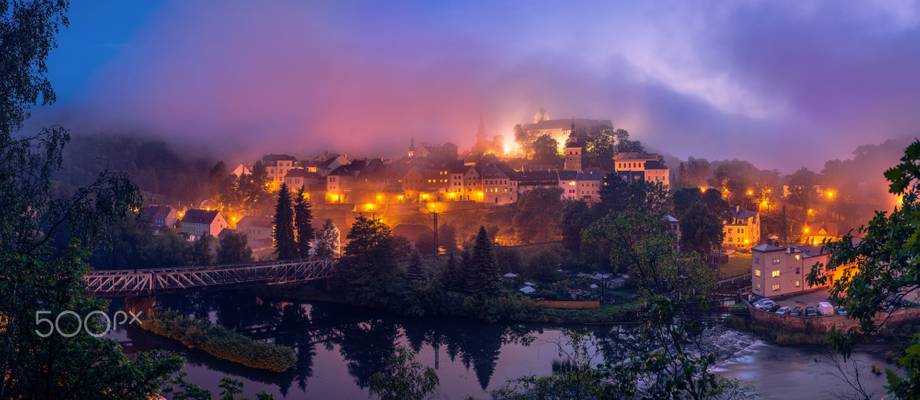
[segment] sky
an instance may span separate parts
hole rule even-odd
[[[358,155],[402,152],[412,137],[421,142],[451,141],[469,147],[481,117],[489,134],[510,136],[514,124],[528,121],[543,106],[553,118],[578,117],[608,119],[654,149],[684,158],[747,159],[762,167],[791,171],[801,166],[819,169],[826,159],[847,157],[857,145],[920,134],[920,2],[916,1],[608,1],[334,1],[152,1],[73,0],[69,14],[70,26],[61,33],[48,63],[59,102],[36,113],[40,120],[59,122],[79,133],[140,133],[207,147],[219,155],[251,158],[270,151],[304,155],[333,150]]]

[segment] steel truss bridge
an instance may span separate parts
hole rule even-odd
[[[333,271],[333,262],[329,259],[308,259],[291,261],[278,261],[267,263],[197,267],[158,268],[152,269],[95,271],[84,276],[87,289],[98,297],[118,297],[151,295],[161,293],[216,287],[263,285],[275,285],[310,282],[330,277]]]

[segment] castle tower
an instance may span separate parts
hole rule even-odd
[[[582,156],[583,146],[576,134],[574,120],[573,118],[570,134],[566,142],[564,153],[565,153],[565,157],[563,170],[581,172],[583,171],[582,162]]]
[[[414,137],[413,137],[411,138],[410,139],[410,145],[408,149],[408,158],[410,158],[410,159],[415,157],[416,149],[414,145]]]

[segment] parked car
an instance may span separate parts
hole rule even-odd
[[[774,312],[777,314],[781,315],[785,315],[789,313],[790,311],[790,307],[788,306],[781,306]]]
[[[828,302],[819,302],[818,307],[818,312],[823,316],[833,316],[834,314],[834,307]]]
[[[769,299],[761,299],[753,304],[754,307],[760,310],[768,311],[772,311],[776,305],[774,301]]]
[[[805,314],[803,314],[807,317],[815,317],[819,314],[818,313],[816,308],[812,306],[807,306],[805,309]]]
[[[796,306],[790,311],[789,315],[794,317],[798,317],[802,315],[803,314],[803,310],[802,307],[798,306]]]
[[[838,308],[837,313],[838,315],[843,316],[847,316],[848,314],[848,312],[843,308]]]

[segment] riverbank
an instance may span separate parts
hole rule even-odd
[[[199,349],[217,358],[233,362],[247,367],[266,370],[274,372],[283,372],[292,368],[297,363],[297,356],[290,347],[260,342],[246,336],[225,328],[219,325],[185,316],[174,310],[158,310],[152,318],[147,318],[141,321],[140,328],[147,331],[179,342],[191,349]]]
[[[562,309],[541,307],[537,302],[513,293],[494,302],[501,303],[497,312],[470,313],[461,311],[463,307],[445,307],[442,314],[431,316],[439,318],[450,317],[475,319],[492,323],[543,323],[567,325],[601,325],[635,321],[642,305],[637,302],[604,305],[596,309]],[[258,295],[268,300],[303,302],[323,302],[365,308],[369,307],[350,304],[345,298],[313,285],[287,287],[276,287],[260,291]],[[392,310],[384,310],[392,313]]]

